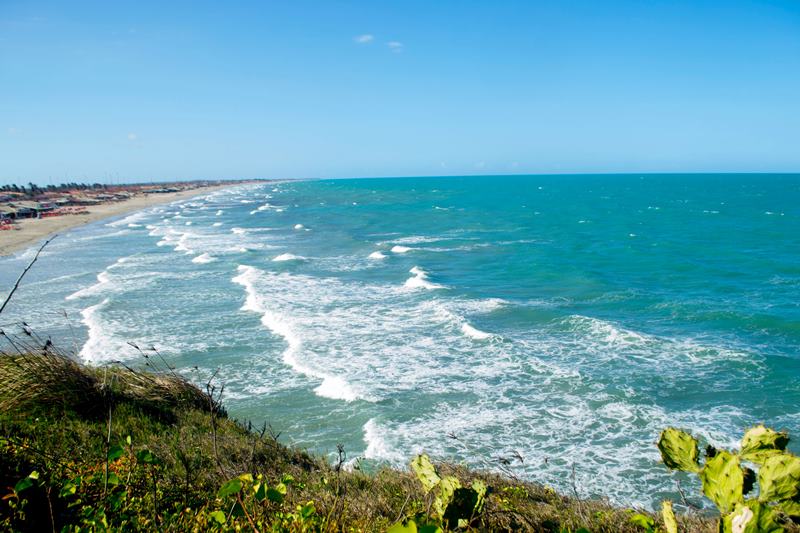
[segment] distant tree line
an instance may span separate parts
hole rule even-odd
[[[29,183],[27,187],[14,184],[0,185],[0,193],[6,193],[10,192],[23,194],[28,197],[33,197],[48,192],[63,192],[75,190],[89,190],[106,189],[107,185],[97,183],[91,184],[70,182],[57,185],[52,184],[44,187],[40,187],[33,183]]]

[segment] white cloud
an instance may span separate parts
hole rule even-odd
[[[367,44],[373,41],[374,40],[374,36],[370,34],[365,34],[354,37],[354,41],[359,44]]]
[[[398,53],[402,51],[404,44],[398,41],[390,41],[386,43],[389,48],[394,52]]]
[[[136,141],[138,137],[137,134],[133,133],[129,133],[127,136],[128,140],[131,141]]]

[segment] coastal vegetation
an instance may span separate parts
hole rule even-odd
[[[224,388],[212,380],[202,389],[180,376],[156,353],[141,350],[144,366],[141,370],[118,364],[96,367],[84,366],[24,326],[19,336],[0,331],[5,347],[0,358],[0,485],[3,489],[0,518],[3,530],[34,531],[160,530],[227,531],[433,531],[444,530],[590,532],[644,532],[642,524],[661,524],[661,518],[620,508],[604,501],[588,501],[559,494],[551,488],[452,464],[433,465],[425,455],[415,459],[412,472],[384,468],[368,472],[357,462],[345,463],[345,450],[340,448],[334,462],[285,445],[269,426],[256,427],[228,416],[221,402]],[[714,531],[713,522],[700,515],[685,515],[677,520],[682,531]]]

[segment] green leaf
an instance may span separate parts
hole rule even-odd
[[[800,494],[800,458],[787,453],[767,457],[759,471],[759,482],[760,490],[759,501],[764,502],[786,500],[790,500]]]
[[[266,493],[267,497],[271,502],[278,503],[283,503],[286,492],[286,487],[282,482],[276,486],[268,488]]]
[[[478,496],[478,500],[475,506],[474,512],[479,513],[483,510],[483,507],[488,489],[484,482],[480,480],[474,480],[472,484],[472,489],[476,492]]]
[[[224,498],[231,495],[236,494],[241,490],[243,486],[241,480],[235,478],[222,485],[218,492],[218,498]]]
[[[33,480],[38,480],[40,475],[39,472],[34,470],[34,471],[31,472],[28,477]]]
[[[741,450],[739,455],[742,460],[748,461],[759,464],[763,464],[768,457],[778,454],[784,451],[789,441],[788,434],[781,432],[777,432],[762,425],[758,425],[746,431],[741,444]]]
[[[473,488],[456,488],[449,503],[446,508],[443,517],[448,527],[453,529],[457,528],[460,520],[469,520],[474,515],[475,509],[479,502],[479,495]]]
[[[143,449],[136,453],[136,458],[138,462],[145,464],[150,464],[154,465],[160,463],[160,460],[153,455],[152,452],[146,449]]]
[[[396,523],[387,530],[387,533],[418,533],[417,525],[414,519],[408,519],[405,521]]]
[[[14,488],[14,492],[18,494],[24,491],[33,486],[34,482],[29,476],[24,478],[23,478],[17,482]]]
[[[435,468],[430,459],[426,454],[421,454],[414,458],[411,463],[411,467],[420,481],[426,493],[430,492],[440,481],[440,478],[436,472]]]
[[[441,478],[438,485],[439,491],[433,503],[433,508],[438,517],[443,517],[446,509],[451,501],[453,497],[455,490],[461,487],[461,485],[458,479],[452,476]]]
[[[697,472],[701,470],[698,461],[699,452],[697,441],[691,435],[675,428],[666,428],[661,434],[657,445],[661,453],[662,459],[668,468],[691,472]]]
[[[222,525],[226,523],[226,514],[221,511],[217,510],[210,513],[209,514],[209,518],[215,521],[219,524]]]
[[[267,497],[267,488],[268,488],[266,483],[257,483],[253,488],[257,500],[263,502]]]
[[[677,522],[673,510],[672,502],[668,500],[662,501],[662,518],[664,522],[666,533],[678,533]]]
[[[59,498],[65,498],[73,495],[76,493],[77,487],[74,483],[70,482],[66,482],[62,487],[59,493]]]
[[[715,503],[723,514],[730,512],[735,504],[743,501],[743,474],[738,457],[723,450],[711,459],[707,461],[700,473],[704,494]]]
[[[783,533],[784,529],[777,521],[777,514],[773,508],[753,500],[748,500],[747,502],[741,503],[737,503],[734,511],[722,517],[722,526],[721,531],[724,533]]]
[[[124,450],[122,446],[118,445],[113,445],[115,446],[110,447],[107,455],[108,461],[112,462],[118,459],[124,455]]]
[[[111,471],[108,475],[108,484],[111,485],[118,485],[122,482],[121,481],[117,474]]]
[[[132,443],[132,439],[130,435],[129,434],[126,438],[126,442],[129,447]]]
[[[630,522],[643,528],[649,532],[654,531],[655,525],[655,520],[647,515],[636,513],[630,517]]]
[[[254,479],[251,473],[245,473],[238,476],[238,478],[243,482],[253,483]]]
[[[286,485],[291,485],[295,481],[293,476],[289,474],[284,474],[282,477],[281,482],[285,484]]]

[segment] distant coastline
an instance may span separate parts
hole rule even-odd
[[[80,214],[73,214],[43,218],[28,218],[15,221],[13,228],[0,232],[0,256],[6,256],[33,245],[51,235],[85,225],[99,220],[129,213],[150,207],[196,196],[248,182],[250,181],[232,181],[230,182],[186,182],[183,189],[175,192],[148,193],[139,188],[129,199],[106,202],[84,207]]]

